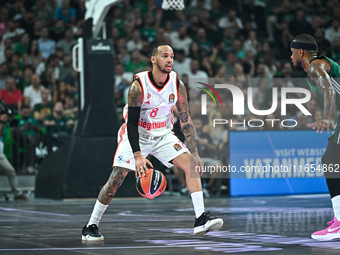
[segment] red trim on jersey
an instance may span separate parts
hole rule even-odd
[[[134,75],[137,76],[140,82],[140,83],[142,90],[143,96],[141,100],[141,104],[143,102],[144,98],[144,90],[141,78],[136,74]]]
[[[119,133],[119,140],[115,154],[114,155],[112,168],[114,166],[114,162],[116,155],[116,154],[118,150],[119,146],[123,140],[123,136],[125,133],[127,125],[127,123],[123,123],[125,124],[122,124],[121,129]]]
[[[174,106],[172,106],[171,111],[171,122],[173,126],[174,124],[174,117],[173,113],[174,109]]]
[[[179,82],[177,74],[175,71],[176,75],[176,84],[177,98],[178,101],[178,89],[180,84],[177,84],[178,80]]]
[[[125,123],[127,121],[128,117],[128,109],[124,117]]]
[[[161,89],[157,88],[153,82],[152,81],[150,77],[150,73],[149,71],[147,72],[148,78],[153,87],[159,92],[164,89],[167,84],[168,84],[170,80],[170,76],[171,75],[167,74],[167,81],[163,86]]]

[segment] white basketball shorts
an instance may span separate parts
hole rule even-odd
[[[189,151],[185,145],[171,132],[161,137],[154,139],[147,138],[143,136],[139,135],[139,142],[142,156],[146,158],[149,154],[155,157],[167,167],[169,168],[174,165],[169,162],[183,153],[188,152],[189,154]],[[118,132],[118,143],[116,151],[114,157],[113,162],[113,166],[123,167],[135,171],[135,162],[131,146],[128,140],[126,122],[121,127]]]

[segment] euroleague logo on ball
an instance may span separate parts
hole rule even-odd
[[[162,172],[152,169],[148,169],[150,173],[146,173],[146,176],[142,175],[142,176],[137,178],[136,183],[136,188],[139,194],[144,197],[151,199],[155,198],[159,196],[165,191],[167,183],[166,179]]]

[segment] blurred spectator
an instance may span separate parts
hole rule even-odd
[[[157,28],[156,32],[156,36],[154,40],[151,41],[150,46],[152,49],[155,45],[159,44],[164,43],[166,39],[165,36],[164,32],[164,28]]]
[[[21,35],[25,33],[25,31],[23,28],[17,27],[19,26],[19,22],[16,20],[9,20],[8,23],[8,30],[3,34],[3,38],[1,39],[6,40],[7,38],[11,38],[13,42],[18,42],[20,38]]]
[[[175,57],[174,61],[173,66],[174,71],[176,71],[178,75],[178,77],[182,77],[183,74],[188,74],[190,71],[190,67],[191,59],[186,57],[185,53],[186,52],[182,49],[175,51]]]
[[[130,52],[136,49],[141,50],[142,48],[142,43],[141,34],[139,30],[140,29],[135,29],[133,32],[132,38],[128,41],[126,47],[127,47],[127,51]]]
[[[26,172],[31,173],[36,171],[35,164],[35,147],[42,132],[42,128],[38,121],[32,117],[32,110],[28,105],[23,105],[21,109],[21,113],[16,132],[15,138],[17,139],[16,144],[19,148],[18,149],[24,153],[21,166],[22,172]]]
[[[12,107],[11,108],[16,110],[16,112],[20,112],[21,107],[22,103],[22,94],[20,90],[16,88],[16,84],[14,78],[8,78],[6,82],[6,88],[0,90],[0,99],[5,101],[4,102],[8,105]]]
[[[29,49],[25,54],[24,52],[23,59],[24,65],[30,65],[35,69],[43,60],[42,54],[39,49],[38,42],[37,40],[33,40],[30,42],[30,46]]]
[[[133,50],[131,54],[131,60],[125,65],[126,71],[126,72],[130,72],[135,73],[141,71],[143,71],[147,65],[148,64],[144,62],[140,53],[139,50]]]
[[[38,44],[39,50],[42,54],[43,59],[47,60],[50,55],[55,53],[56,44],[55,41],[49,38],[49,32],[47,27],[43,27],[41,30],[41,36],[38,40]]]
[[[330,42],[332,42],[336,36],[337,37],[340,38],[340,23],[338,19],[334,19],[332,22],[332,23],[331,27],[327,28],[325,32],[325,39],[329,41]]]
[[[251,86],[251,77],[247,74],[244,72],[244,68],[242,64],[240,62],[236,62],[234,65],[235,73],[230,77],[232,78],[231,81],[233,82],[236,80],[241,83],[244,87],[248,87]]]
[[[172,37],[173,48],[176,50],[182,49],[184,50],[186,55],[190,54],[189,53],[189,49],[192,42],[192,40],[188,35],[186,26],[182,25],[183,26],[180,26],[178,30],[178,34],[173,36]]]
[[[47,3],[47,0],[38,0],[33,8],[34,16],[42,21],[44,26],[49,26],[51,23],[53,16],[54,11],[53,10],[51,6]]]
[[[32,108],[34,108],[35,104],[41,103],[41,92],[43,91],[43,87],[41,83],[40,77],[36,74],[32,75],[32,84],[24,89],[23,98],[23,103],[24,105],[28,105]]]
[[[206,30],[203,28],[199,28],[197,31],[196,37],[196,41],[198,42],[201,52],[203,55],[207,56],[211,55],[212,51],[213,43],[209,40],[207,38]]]
[[[69,28],[65,31],[64,38],[65,39],[60,40],[56,45],[56,47],[59,47],[63,49],[64,54],[70,54],[71,52],[71,48],[77,43],[73,36],[73,30],[70,28]]]
[[[230,77],[235,74],[235,69],[234,65],[237,61],[236,53],[233,51],[231,51],[227,53],[227,60],[225,64],[225,65],[227,69],[227,77]]]
[[[217,148],[214,144],[209,134],[203,131],[203,121],[199,118],[194,118],[192,121],[194,125],[198,152],[202,155],[201,159],[206,167],[210,166],[222,167],[222,164],[220,160],[216,159],[217,153]],[[215,187],[217,178],[222,174],[219,172],[212,173],[208,172],[202,176],[204,189],[203,190],[206,196],[210,196],[215,192],[217,187]],[[209,179],[207,181],[203,179]]]
[[[294,14],[293,9],[292,9],[290,0],[282,0],[282,2],[280,6],[272,9],[272,13],[267,19],[266,25],[268,36],[268,40],[271,42],[277,41],[281,41],[283,31],[285,31],[288,27],[289,22],[294,19]]]
[[[24,29],[29,35],[29,36],[32,40],[34,37],[34,12],[33,14],[32,10],[27,9],[25,13],[24,14],[22,21],[21,19],[20,27]]]
[[[10,62],[13,54],[13,48],[11,47],[7,47],[9,48],[6,48],[4,53],[5,61],[6,63],[7,61],[7,64]]]
[[[28,33],[24,33],[21,37],[19,43],[15,44],[14,48],[14,52],[16,52],[20,54],[20,56],[22,56],[29,50],[30,42],[29,34]]]
[[[165,37],[169,37],[171,40],[172,42],[173,40],[173,38],[177,38],[178,36],[178,32],[173,30],[173,22],[171,20],[167,20],[165,21],[164,30],[165,30],[164,35]]]
[[[307,21],[305,17],[305,12],[303,8],[298,8],[295,12],[295,19],[290,22],[289,21],[288,29],[284,30],[282,36],[283,44],[285,48],[289,48],[289,44],[294,37],[300,34],[313,34],[313,31],[311,25]]]
[[[60,80],[64,80],[67,76],[68,77],[72,75],[72,68],[73,70],[72,64],[72,60],[71,55],[64,55],[63,59],[62,64],[59,69],[60,69],[60,73],[59,78]]]
[[[199,28],[203,27],[203,25],[200,21],[200,17],[197,15],[192,15],[189,19],[189,23],[187,27],[187,32],[189,37],[194,38],[196,35]]]
[[[194,15],[199,16],[203,14],[206,10],[204,7],[204,0],[198,0],[194,1],[191,1],[191,5],[187,6],[185,10],[185,13],[187,17],[190,17]]]
[[[221,18],[226,14],[224,13],[219,0],[212,0],[211,3],[210,17],[214,19],[220,20],[219,19]]]
[[[234,35],[235,35],[237,31],[243,28],[243,25],[241,19],[237,17],[237,13],[235,9],[229,8],[226,17],[222,17],[219,21],[219,27],[223,28],[230,27],[232,30]]]
[[[68,93],[65,99],[64,112],[64,116],[67,118],[75,120],[77,119],[79,110],[78,106],[77,106],[75,98],[73,94]]]
[[[256,30],[256,26],[253,26],[252,20],[248,19],[244,21],[244,25],[243,29],[241,29],[237,32],[235,37],[239,40],[240,40],[242,44],[248,39],[249,39],[250,32],[253,31],[259,31],[257,30]],[[257,34],[256,35],[257,37]]]
[[[14,52],[11,57],[10,61],[7,63],[8,69],[8,71],[9,75],[14,76],[14,74],[17,70],[20,74],[21,77],[24,69],[24,65],[20,57],[20,54],[16,52]]]
[[[61,7],[57,8],[54,13],[54,20],[61,19],[63,20],[65,24],[74,24],[76,16],[76,12],[74,8],[70,7],[70,0],[63,0],[62,3]]]
[[[256,55],[257,53],[260,49],[260,44],[257,38],[257,33],[253,30],[249,32],[249,38],[244,42],[243,49],[245,52],[250,51],[254,54]]]
[[[51,54],[53,55],[50,55],[46,62],[43,62],[39,64],[39,65],[36,69],[36,74],[37,74],[41,77],[43,85],[44,83],[46,86],[52,83],[52,77],[48,77],[51,75],[49,68],[53,70],[53,78],[56,80],[58,80],[60,76],[59,57],[55,54]]]
[[[114,86],[117,87],[120,92],[121,95],[123,95],[124,90],[128,88],[131,84],[133,79],[133,75],[135,75],[131,72],[126,72],[124,67],[121,63],[117,63],[115,66],[115,82]]]
[[[51,30],[49,36],[50,38],[56,42],[58,42],[64,38],[65,31],[64,24],[63,20],[59,19],[55,21],[55,25]]]
[[[275,76],[274,78],[285,78],[281,80],[283,84],[282,87],[294,87],[294,80],[292,75],[293,73],[292,63],[287,61],[282,64],[281,74]],[[277,87],[276,85],[275,87]]]
[[[58,102],[62,102],[64,105],[66,97],[66,96],[68,93],[65,80],[64,82],[61,80],[57,82],[55,87],[53,89],[53,95],[52,100],[54,104]]]
[[[41,20],[37,19],[35,19],[34,24],[33,33],[30,37],[31,39],[35,39],[37,40],[41,37],[41,33],[42,29],[44,26],[43,27],[43,22]]]
[[[130,60],[130,53],[127,51],[126,42],[125,38],[119,38],[116,45],[115,52],[116,50],[115,58],[115,62],[120,62],[124,64],[125,66]],[[141,58],[142,59],[143,59],[142,55]]]
[[[21,90],[22,93],[26,87],[32,84],[31,81],[31,80],[33,73],[33,69],[31,65],[27,65],[24,70],[23,75],[19,80],[19,82],[17,84],[17,88]]]
[[[36,120],[42,124],[44,121],[46,116],[52,114],[53,107],[53,103],[51,101],[50,89],[43,88],[42,92],[41,93],[41,102],[34,105],[33,114],[35,120]]]
[[[52,114],[45,117],[44,125],[46,128],[46,134],[53,134],[60,135],[71,134],[73,129],[74,121],[73,119],[69,119],[64,116],[64,112],[63,103],[59,101],[57,101],[54,105]]]
[[[325,39],[324,34],[324,33],[320,27],[319,29],[315,30],[314,37],[318,44],[318,55],[325,56],[331,57],[331,50],[330,52],[331,47],[331,43],[327,40]]]
[[[198,42],[194,41],[190,44],[189,50],[189,54],[188,57],[192,59],[195,59],[200,60],[203,56],[200,49]]]
[[[227,52],[231,50],[232,50],[232,43],[235,38],[233,34],[232,28],[228,27],[223,30],[223,37],[222,39],[225,44],[225,49]]]
[[[340,39],[339,37],[335,37],[331,44],[332,48],[331,46],[331,58],[337,62],[340,63]]]
[[[142,43],[142,49],[140,50],[140,54],[141,54],[143,58],[145,58],[149,59],[151,57],[150,48],[150,43],[147,37],[143,36],[141,37]]]
[[[11,76],[8,75],[8,68],[6,63],[2,63],[1,65],[0,63],[0,89],[5,89],[6,85],[6,83],[7,79]]]
[[[192,59],[191,61],[190,68],[190,72],[189,70],[188,75],[189,79],[197,78],[201,78],[206,79],[208,78],[208,74],[204,71],[200,70],[200,64],[199,60],[195,59]],[[202,80],[202,82],[207,82],[203,80]]]
[[[156,37],[157,31],[156,33],[155,20],[152,16],[149,15],[144,18],[144,24],[140,31],[141,31],[141,35],[144,36],[148,37],[149,41],[153,41]]]
[[[242,60],[243,59],[246,57],[246,53],[243,49],[243,46],[241,41],[236,39],[232,42],[232,51],[234,51],[236,55],[237,58]]]

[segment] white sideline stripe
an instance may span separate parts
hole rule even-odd
[[[26,210],[16,209],[14,208],[0,207],[0,210],[4,211],[15,212],[31,213],[36,214],[50,215],[59,216],[63,216],[68,217],[71,215],[65,214],[60,214],[44,212],[34,211]]]

